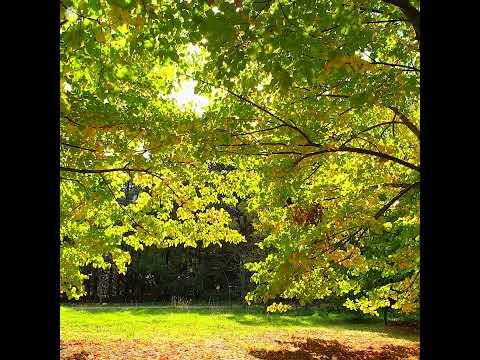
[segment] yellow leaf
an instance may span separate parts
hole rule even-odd
[[[103,31],[101,31],[96,34],[96,40],[100,43],[105,43],[106,39],[105,34]]]
[[[75,134],[78,130],[76,126],[70,123],[66,126],[66,130],[68,134]]]
[[[120,17],[123,23],[128,24],[130,21],[130,15],[129,11],[125,10],[121,10],[120,13]]]
[[[85,132],[87,137],[94,137],[96,134],[96,128],[92,127],[87,127]]]
[[[136,19],[136,20],[135,24],[136,28],[137,31],[141,30],[142,26],[143,28],[144,22],[143,17],[140,15],[138,15]]]

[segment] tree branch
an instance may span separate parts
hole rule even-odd
[[[228,153],[237,155],[250,156],[262,156],[281,155],[301,155],[304,153],[292,151],[288,151],[268,152],[248,153],[237,152],[235,151],[222,150],[218,150],[218,152],[223,153]]]
[[[298,127],[288,123],[288,122],[281,118],[262,106],[257,104],[254,102],[238,94],[227,88],[221,88],[238,99],[239,99],[251,105],[281,122],[285,126],[297,132],[302,135],[309,144],[313,143],[312,142],[308,135],[299,128]],[[197,79],[203,83],[214,87],[216,86],[202,79]],[[193,79],[193,77],[186,75],[187,76]]]
[[[254,18],[255,19],[270,5],[271,1],[272,0],[267,0],[265,4],[262,9],[258,12]]]
[[[382,0],[383,2],[397,6],[402,11],[409,21],[413,26],[416,35],[416,39],[420,42],[420,13],[415,7],[410,4],[409,0]]]
[[[249,143],[229,144],[221,144],[217,146],[226,147],[234,147],[253,146],[257,146],[261,145],[270,146],[281,146],[302,147],[318,147],[318,144],[290,144],[278,142],[252,142],[254,143]]]
[[[100,169],[79,169],[67,167],[62,167],[61,165],[60,170],[63,171],[72,172],[76,173],[87,174],[100,174],[112,172],[141,172],[151,174],[148,169],[139,169],[123,167],[123,168]]]
[[[374,216],[375,219],[377,219],[381,216],[399,199],[411,190],[416,187],[420,186],[420,181],[417,181],[409,186],[400,191],[400,192],[381,208]]]
[[[371,64],[376,65],[383,65],[393,67],[397,67],[404,68],[406,72],[407,71],[411,71],[420,72],[420,69],[417,68],[412,66],[405,65],[399,64],[395,64],[383,62],[377,61],[372,61]]]
[[[166,180],[161,176],[152,172],[148,169],[127,168],[128,163],[122,168],[100,169],[79,169],[67,167],[60,167],[61,171],[71,172],[85,174],[100,174],[114,172],[139,172],[148,174],[161,180]],[[177,198],[180,198],[173,188],[169,184],[163,183]]]
[[[77,122],[73,120],[69,117],[64,115],[63,118],[75,125],[78,126],[79,126],[81,125]]]
[[[136,225],[147,233],[151,235],[154,235],[151,233],[140,224],[129,214],[125,208],[119,201],[116,197],[113,191],[109,185],[105,178],[101,173],[100,176],[107,187],[113,198],[128,218]]]
[[[368,21],[363,24],[370,24],[385,23],[402,22],[407,22],[410,20],[404,19],[392,19],[390,20],[371,21]]]
[[[404,183],[382,183],[384,184],[379,184],[381,185],[389,187],[400,188],[405,188],[410,186],[412,184]]]
[[[87,19],[93,21],[94,21],[101,25],[101,23],[99,19],[92,18],[85,16],[80,13],[76,11],[73,11],[77,16],[83,19]],[[68,8],[61,0],[60,3],[65,9],[69,9]]]
[[[317,172],[321,165],[320,163],[318,164],[317,164],[313,171],[302,181],[305,182],[310,178]]]
[[[70,178],[60,177],[60,180],[71,181],[76,182],[85,189],[86,192],[89,193],[89,191],[87,187],[77,179]]]
[[[262,132],[273,130],[283,127],[287,127],[287,125],[282,124],[274,127],[263,129],[258,130],[244,133],[235,133],[231,135],[233,136],[240,136],[249,135],[257,133]]]
[[[341,146],[337,148],[325,149],[315,152],[307,154],[299,158],[294,164],[296,165],[303,160],[309,157],[325,153],[346,152],[357,153],[361,154],[370,155],[384,159],[392,161],[414,170],[420,172],[420,167],[416,165],[410,163],[406,161],[384,153],[376,151],[365,149],[345,146]]]
[[[61,146],[62,145],[69,147],[78,149],[92,152],[96,152],[96,150],[94,149],[87,148],[80,146],[63,142],[61,142]]]
[[[416,127],[410,119],[409,119],[403,114],[398,110],[398,108],[390,106],[389,109],[390,109],[397,115],[401,118],[403,124],[407,126],[417,137],[419,140],[420,138],[420,132],[419,128]]]
[[[402,122],[389,121],[387,122],[383,122],[369,127],[353,135],[342,144],[342,146],[346,145],[346,144],[354,139],[359,135],[363,133],[373,129],[381,126],[388,125],[392,124],[397,123],[401,124]]]

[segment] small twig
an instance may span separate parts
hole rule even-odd
[[[140,228],[142,229],[150,235],[154,235],[151,233],[140,224],[127,212],[125,208],[119,201],[115,195],[113,191],[110,187],[104,176],[101,174],[99,174],[103,181],[107,187],[113,198],[120,207],[122,210],[132,222]]]
[[[253,19],[256,19],[267,7],[268,6],[270,5],[271,1],[272,0],[268,0],[268,2],[267,0],[263,8],[257,13]]]
[[[76,182],[81,186],[84,188],[87,193],[91,193],[90,192],[86,186],[81,182],[77,179],[62,177],[60,177],[60,180],[71,181]]]
[[[383,65],[393,67],[399,67],[405,69],[404,71],[411,71],[420,72],[420,69],[419,69],[415,67],[406,65],[398,64],[387,63],[385,62],[374,61],[370,63],[376,65]]]
[[[94,149],[87,148],[80,146],[63,142],[61,142],[61,145],[82,150],[93,152],[95,153],[97,151]]]
[[[288,123],[288,122],[272,112],[266,108],[238,94],[227,88],[219,87],[224,90],[238,99],[251,105],[267,114],[281,122],[284,126],[288,127],[302,135],[309,144],[312,144],[312,141],[306,133],[296,126]],[[211,86],[218,87],[202,79],[197,79],[201,82],[207,85]],[[186,76],[191,78],[195,80],[192,76],[185,74]]]
[[[311,174],[304,179],[303,182],[305,182],[317,172],[321,165],[321,163],[319,163],[314,169]]]
[[[82,126],[77,122],[76,122],[69,117],[65,115],[61,118],[67,119],[66,120],[77,126]]]
[[[81,18],[91,20],[96,22],[100,24],[101,26],[101,23],[99,19],[91,18],[83,15],[77,12],[72,10],[75,14]],[[61,0],[60,3],[65,9],[69,9],[68,8]]]
[[[392,124],[393,120],[392,121],[379,123],[362,130],[359,132],[353,135],[342,144],[341,146],[345,146],[348,143],[356,138],[361,134],[365,132],[369,131],[373,129],[381,126],[388,125]],[[396,123],[400,123],[402,122],[398,122]]]
[[[239,136],[250,135],[256,133],[268,131],[277,129],[283,127],[287,127],[287,125],[283,124],[279,125],[274,127],[263,129],[258,130],[244,133],[238,133],[230,134],[233,136]]]
[[[364,24],[370,24],[385,23],[402,22],[408,22],[408,20],[406,19],[390,19],[392,20],[388,20],[370,21],[364,22]]]

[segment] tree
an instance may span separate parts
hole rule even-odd
[[[205,33],[207,50],[211,54],[204,73],[193,75],[205,86],[221,86],[228,95],[215,103],[205,117],[227,134],[214,151],[229,158],[233,155],[249,160],[253,156],[263,158],[256,170],[264,180],[261,193],[251,207],[261,215],[260,226],[267,236],[261,246],[274,248],[275,252],[261,262],[248,265],[259,287],[248,296],[251,301],[264,301],[277,296],[300,298],[305,303],[331,295],[351,295],[345,306],[374,314],[393,298],[396,307],[408,313],[418,308],[419,260],[419,89],[419,46],[418,12],[408,2],[380,1],[347,3],[343,1],[317,2],[313,7],[311,2],[266,1],[261,8],[246,6],[234,13],[228,4],[219,5],[216,21],[234,25],[237,12],[243,15],[248,24],[235,30],[232,41],[215,38],[215,31]]]
[[[200,242],[205,245],[224,241],[236,243],[244,239],[229,227],[230,217],[225,210],[212,206],[221,201],[236,203],[234,195],[235,184],[247,175],[240,175],[209,172],[207,162],[191,157],[194,150],[189,141],[190,127],[196,118],[195,114],[180,111],[168,96],[174,84],[174,68],[171,62],[179,56],[168,42],[155,51],[145,51],[154,40],[150,35],[153,30],[164,35],[162,40],[171,41],[169,33],[175,26],[156,19],[156,10],[135,8],[107,2],[61,1],[60,5],[61,15],[61,117],[60,126],[61,148],[61,280],[61,291],[78,298],[83,292],[81,267],[90,264],[95,267],[109,267],[106,257],[123,273],[130,260],[129,254],[121,249],[122,242],[138,249],[148,244],[163,247],[180,245],[195,246]],[[132,178],[136,185],[150,189],[141,193],[135,203],[123,205],[121,200],[124,196],[123,185]],[[172,7],[165,16],[173,16],[178,11],[172,1]],[[245,196],[249,190],[236,189],[236,193]],[[170,56],[159,61],[159,53]],[[178,39],[177,45],[181,47],[180,34],[175,34]],[[246,181],[256,181],[251,175]],[[176,218],[169,216],[174,210]]]
[[[79,285],[78,264],[90,262],[103,266],[102,255],[109,253],[121,269],[129,257],[118,249],[119,242],[168,246],[174,241],[192,246],[197,242],[241,241],[241,236],[229,228],[229,216],[212,207],[219,195],[234,203],[234,192],[248,199],[248,209],[259,214],[257,231],[266,237],[259,245],[272,251],[264,261],[248,265],[258,288],[247,296],[248,301],[267,301],[278,296],[307,302],[333,295],[349,296],[345,306],[372,314],[394,299],[396,308],[408,313],[419,307],[419,143],[419,2],[403,0],[349,1],[219,1],[197,2],[154,1],[100,2],[73,1],[61,3],[62,141],[62,239],[74,239],[74,246],[62,241],[62,278],[71,290],[71,284]],[[127,207],[115,206],[121,185],[131,175],[138,184],[155,190]],[[180,109],[174,100],[188,82],[202,97]],[[234,165],[237,170],[220,175],[208,171],[208,162]],[[164,214],[170,213],[175,201],[180,221],[148,214],[150,207]],[[140,220],[131,215],[148,209]],[[87,189],[96,189],[96,196],[89,195]],[[202,99],[210,99],[208,106],[202,106]],[[75,220],[65,220],[72,211]]]

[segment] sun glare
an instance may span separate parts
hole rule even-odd
[[[206,97],[196,94],[195,95],[194,89],[198,81],[192,80],[183,80],[179,85],[176,90],[171,92],[171,97],[180,108],[184,111],[192,111],[201,116],[204,114],[205,109],[209,103],[209,99]]]

